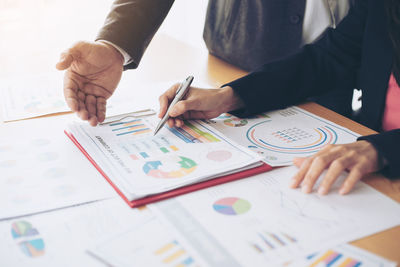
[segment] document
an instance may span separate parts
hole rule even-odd
[[[59,72],[52,72],[48,74],[41,74],[36,76],[30,75],[13,77],[3,81],[0,89],[2,113],[3,121],[12,121],[41,116],[48,114],[51,114],[70,111],[63,98],[63,75]]]
[[[76,266],[95,267],[104,265],[86,252],[87,248],[92,247],[103,240],[104,236],[115,235],[135,225],[141,225],[152,213],[147,209],[131,209],[118,198],[108,200],[100,201],[75,207],[32,216],[19,218],[0,222],[0,265],[3,267],[26,266],[39,267],[48,266],[67,267]]]
[[[167,191],[220,176],[259,166],[261,158],[255,153],[233,142],[208,125],[200,121],[187,121],[182,128],[171,128],[165,127],[154,137],[153,132],[159,120],[155,115],[146,117],[125,117],[108,124],[96,127],[92,127],[85,123],[73,123],[68,126],[67,132],[71,134],[89,155],[93,161],[122,193],[130,201],[149,195]]]
[[[307,157],[312,155],[320,150],[325,146],[331,144],[342,144],[354,142],[359,135],[347,129],[297,107],[288,107],[290,108],[270,112],[258,115],[251,118],[238,118],[229,114],[224,114],[214,119],[208,121],[208,123],[230,138],[256,152],[263,156],[265,162],[272,166],[282,166],[291,165],[294,157]]]
[[[196,252],[191,245],[185,242],[184,238],[180,238],[178,233],[172,228],[170,228],[160,220],[156,215],[148,218],[146,221],[139,224],[133,225],[128,229],[120,232],[116,235],[110,236],[89,249],[90,255],[107,265],[119,267],[144,266],[160,267],[191,266],[208,266]],[[210,247],[209,256],[212,257],[213,255],[212,247]]]
[[[82,153],[71,143],[66,140],[63,130],[73,116],[45,118],[11,123],[0,126],[0,219],[9,218],[51,210],[115,196],[117,196],[96,170],[86,159]]]
[[[364,237],[400,224],[400,205],[394,201],[365,184],[360,182],[351,194],[344,196],[339,195],[335,190],[326,196],[320,196],[315,193],[306,195],[297,190],[289,189],[288,185],[292,176],[296,173],[297,168],[292,166],[264,173],[245,180],[241,180],[196,192],[152,205],[172,228],[180,233],[209,266],[272,266],[309,255],[317,251],[328,249],[337,245]],[[333,187],[338,189],[341,181]],[[215,257],[210,256],[210,247]]]
[[[90,255],[101,262],[116,267],[131,267],[133,262],[137,266],[171,267],[174,266],[200,266],[204,267],[221,266],[254,266],[250,260],[245,264],[239,264],[235,258],[229,258],[229,255],[224,254],[220,244],[216,240],[208,239],[203,239],[201,233],[196,241],[188,242],[187,238],[174,227],[170,227],[162,218],[155,216],[151,216],[137,224],[133,225],[128,229],[107,237],[88,250]],[[358,266],[375,267],[395,267],[396,263],[390,261],[364,250],[348,244],[342,244],[310,255],[293,260],[289,263],[281,264],[272,264],[267,262],[262,266],[301,267],[354,267]],[[277,239],[268,240],[271,245],[276,245],[276,240],[285,241],[282,236],[276,236]],[[201,254],[196,249],[201,245],[202,250],[207,250],[207,256],[205,256],[205,251]],[[191,230],[195,232],[196,228]]]

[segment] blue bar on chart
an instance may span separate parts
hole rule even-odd
[[[148,133],[152,131],[143,121],[142,119],[136,119],[125,122],[118,122],[110,124],[109,126],[112,127],[112,132],[115,132],[116,136],[131,135],[138,135]]]

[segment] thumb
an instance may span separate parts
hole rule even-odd
[[[199,102],[195,100],[181,100],[174,105],[169,113],[170,116],[173,117],[177,117],[191,110],[196,110],[199,108],[197,104],[195,104]]]
[[[68,52],[61,54],[60,59],[56,65],[56,68],[59,70],[64,70],[70,67],[70,66],[74,60],[74,57]]]

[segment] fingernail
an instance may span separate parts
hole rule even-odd
[[[323,195],[327,194],[327,189],[324,187],[319,187],[318,192],[319,195]]]
[[[345,188],[341,188],[339,191],[339,194],[342,195],[346,194],[346,192]]]
[[[310,192],[311,191],[311,187],[307,184],[303,185],[302,186],[301,190],[303,193],[307,193],[306,194]]]

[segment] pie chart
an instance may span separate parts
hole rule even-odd
[[[44,255],[45,251],[45,245],[44,241],[40,236],[38,230],[32,226],[29,222],[23,220],[12,223],[11,228],[11,234],[13,238],[16,242],[22,253],[31,258],[35,258]]]
[[[175,155],[167,157],[162,159],[153,161],[146,162],[142,169],[143,169],[143,172],[149,176],[156,178],[180,178],[185,176],[189,174],[195,170],[197,166],[197,163],[191,159],[180,156]]]
[[[247,125],[248,121],[245,119],[235,118],[231,118],[233,119],[228,119],[224,120],[224,124],[230,127],[241,127]]]
[[[238,215],[243,214],[249,211],[251,207],[251,204],[247,200],[236,197],[226,197],[228,198],[223,198],[217,201],[213,204],[213,207],[215,211],[221,214],[228,215]]]

